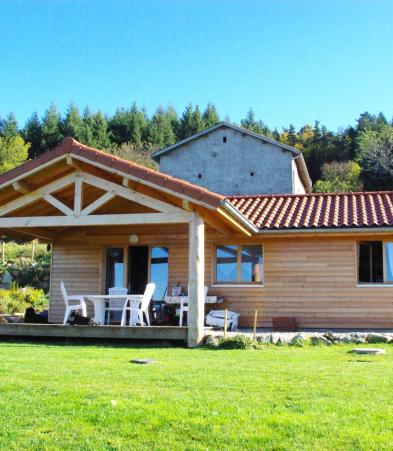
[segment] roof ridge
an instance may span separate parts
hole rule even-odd
[[[389,194],[393,195],[393,190],[386,190],[382,191],[362,191],[350,192],[352,191],[344,192],[339,192],[317,193],[313,193],[291,194],[286,193],[280,194],[269,194],[235,195],[229,195],[225,196],[225,199],[252,199],[275,198],[282,198],[293,197],[291,198],[300,197],[316,197],[339,196],[345,196],[352,195],[356,196],[367,195],[378,195]]]

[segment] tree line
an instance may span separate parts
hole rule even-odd
[[[155,165],[150,156],[152,151],[170,145],[216,124],[221,120],[214,105],[209,103],[203,111],[198,106],[188,105],[180,116],[172,106],[167,108],[159,107],[150,117],[145,110],[134,103],[131,107],[118,109],[112,116],[106,115],[99,111],[93,113],[87,106],[81,113],[75,104],[71,104],[63,116],[53,103],[41,118],[35,111],[21,128],[14,114],[10,112],[3,120],[0,116],[0,172],[4,172],[28,159],[34,158],[58,145],[65,136],[71,136],[82,143],[151,167]],[[367,112],[361,114],[354,125],[340,129],[336,132],[329,130],[318,121],[296,129],[292,124],[282,130],[272,129],[261,120],[257,119],[251,109],[240,122],[240,126],[294,147],[300,150],[304,157],[316,191],[344,191],[393,189],[393,124],[381,113],[374,115]]]

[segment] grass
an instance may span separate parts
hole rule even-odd
[[[18,343],[0,343],[0,448],[9,450],[76,449],[86,450],[115,449],[181,449],[374,450],[391,449],[393,441],[393,347],[383,345],[389,352],[381,356],[363,356],[348,354],[349,346],[293,348],[272,346],[262,350],[223,350],[102,346],[76,346]],[[137,365],[129,363],[131,358],[155,358],[157,363],[150,365]]]

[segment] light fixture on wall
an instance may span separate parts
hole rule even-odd
[[[129,237],[129,243],[133,244],[137,244],[139,241],[139,236],[136,234],[131,234]]]

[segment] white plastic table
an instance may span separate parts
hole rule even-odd
[[[182,296],[165,296],[163,301],[167,304],[177,304],[188,303],[188,297],[189,296],[186,295]],[[222,298],[215,296],[206,296],[205,301],[206,304],[218,304],[223,302],[223,298]]]
[[[127,294],[129,295],[112,295],[106,294],[108,295],[84,295],[85,299],[93,303],[94,307],[94,316],[93,320],[98,324],[104,325],[105,321],[105,302],[111,299],[122,299],[126,302],[129,300],[137,301],[141,301],[144,295]]]

